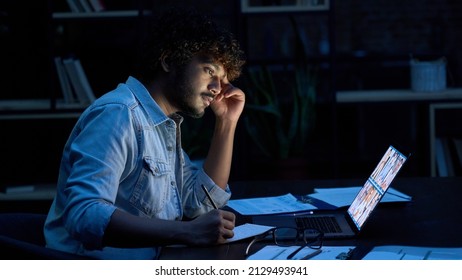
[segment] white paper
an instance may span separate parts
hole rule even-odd
[[[300,202],[296,197],[289,193],[281,196],[267,197],[251,198],[245,199],[229,200],[227,205],[232,208],[236,211],[243,215],[251,215],[274,214],[288,213],[312,210],[317,209],[314,205],[309,204]]]
[[[314,198],[325,202],[334,206],[339,207],[349,206],[352,202],[362,187],[363,186],[355,186],[351,187],[325,188],[316,188],[314,193],[307,196],[313,198]],[[409,196],[390,187],[380,202],[403,202],[410,201],[412,198]]]
[[[247,258],[249,260],[287,260],[287,257],[294,251],[300,247],[298,246],[291,246],[285,247],[274,245],[269,245],[264,247],[258,251]],[[336,260],[339,255],[343,253],[348,254],[350,250],[355,248],[351,246],[322,246],[321,253],[309,259],[310,260]],[[310,254],[317,250],[306,247],[296,254],[291,260],[300,260],[309,254]]]
[[[376,246],[362,259],[367,260],[462,260],[462,247],[428,247],[406,246]]]
[[[242,225],[241,225],[234,228],[234,234],[233,238],[228,239],[227,242],[232,242],[259,235],[264,233],[273,228],[275,227],[260,225],[247,223]]]

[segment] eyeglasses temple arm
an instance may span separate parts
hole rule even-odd
[[[291,259],[299,252],[308,245],[306,244],[304,244],[287,256],[288,261],[290,259]]]

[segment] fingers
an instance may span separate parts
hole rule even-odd
[[[223,219],[230,221],[232,221],[232,222],[234,226],[235,218],[236,218],[234,213],[227,211],[223,210],[219,210],[221,215],[222,215]]]
[[[232,238],[234,234],[233,230],[235,226],[235,217],[234,213],[228,211],[222,210],[215,210],[215,209],[191,221],[193,225],[194,230],[191,236],[191,244],[198,245],[223,244],[227,239]]]
[[[235,87],[231,84],[226,84],[228,85],[224,85],[222,92],[223,97],[228,98],[232,96],[241,95],[243,95],[244,94],[242,90],[236,87]]]
[[[223,243],[227,241],[225,240],[231,238],[235,235],[233,230],[235,226],[235,217],[234,213],[228,211],[222,210],[218,210],[221,218],[221,224],[219,225],[219,229],[220,235],[218,239],[218,243]]]
[[[221,92],[223,95],[223,96],[227,98],[228,97],[236,94],[241,90],[238,88],[233,86],[229,81],[226,75],[221,81],[221,84],[222,88]]]
[[[234,236],[234,234],[233,230],[235,226],[235,217],[234,213],[222,210],[220,210],[223,220],[222,221],[223,231],[222,233],[223,237],[228,238],[230,238]]]

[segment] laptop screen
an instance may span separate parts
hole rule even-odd
[[[378,164],[357,195],[347,211],[349,215],[359,231],[362,227],[389,187],[392,181],[407,159],[408,158],[392,146],[390,146]]]

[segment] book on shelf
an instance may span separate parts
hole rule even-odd
[[[69,58],[65,58],[67,59],[63,59],[63,64],[77,99],[79,104],[87,105],[91,103],[95,100],[95,97],[91,87],[79,59]]]
[[[81,8],[78,2],[78,0],[66,0],[67,3],[71,11],[72,12],[76,13],[81,12]]]
[[[69,8],[72,13],[87,13],[102,12],[102,11],[106,10],[106,6],[105,6],[103,1],[101,0],[66,0],[67,4]]]
[[[92,7],[95,12],[101,12],[106,10],[105,4],[104,4],[103,0],[89,0],[90,3]]]
[[[56,19],[62,19],[85,18],[130,18],[137,17],[141,15],[150,15],[153,13],[148,9],[144,9],[141,11],[137,9],[120,9],[120,7],[115,7],[107,6],[105,1],[101,0],[67,0],[67,7],[63,7],[60,11],[54,12],[52,13],[52,17]],[[90,6],[84,4],[82,5],[81,1],[86,1],[83,3],[88,3]]]
[[[444,139],[440,138],[436,138],[435,141],[435,157],[438,176],[443,177],[447,177],[448,175],[448,168],[446,158],[446,154],[444,146]]]
[[[82,8],[83,12],[93,12],[92,6],[90,4],[88,0],[77,0],[80,4],[80,5]]]
[[[452,138],[455,152],[455,160],[454,158],[455,164],[455,174],[458,176],[462,175],[462,138]]]
[[[105,10],[105,5],[103,1],[101,0],[66,0],[70,10],[73,13],[85,13],[100,12]]]
[[[77,103],[77,101],[72,90],[68,75],[67,74],[66,70],[64,67],[63,62],[61,57],[55,57],[54,61],[61,89],[64,99],[64,103],[68,104],[72,104]]]
[[[79,59],[74,59],[73,62],[75,68],[77,72],[79,79],[80,82],[84,90],[84,92],[86,97],[81,100],[86,100],[86,102],[91,103],[95,101],[95,96],[88,80],[84,70],[81,63]]]
[[[461,171],[462,167],[462,140],[456,138],[446,137],[437,137],[435,140],[435,153],[436,165],[439,177],[449,177],[458,175]]]

